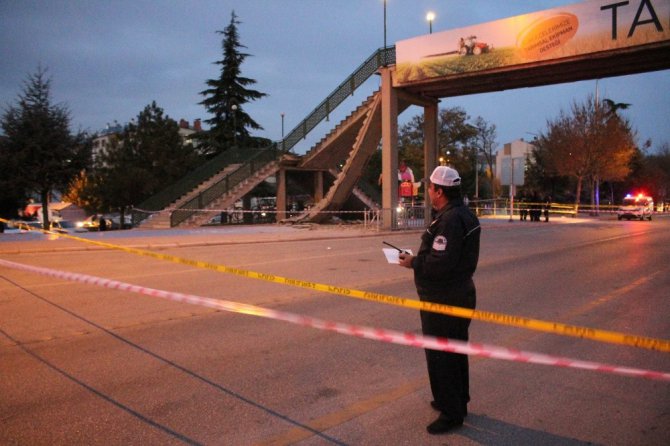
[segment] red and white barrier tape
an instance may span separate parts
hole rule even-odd
[[[553,356],[532,352],[515,350],[491,345],[474,343],[416,334],[329,321],[260,307],[241,303],[155,289],[89,275],[55,270],[47,268],[30,266],[0,259],[0,265],[11,268],[71,281],[78,282],[124,291],[132,292],[169,300],[203,306],[231,312],[251,315],[288,322],[299,325],[379,341],[408,346],[511,361],[580,369],[657,380],[670,381],[670,373],[625,367]]]
[[[132,210],[139,213],[154,214],[169,212],[191,212],[208,213],[214,216],[221,213],[232,214],[265,214],[290,213],[300,214],[311,210],[306,208],[299,211],[293,210],[279,211],[275,209],[267,210],[258,210],[233,208],[223,209],[203,209],[181,208],[168,208],[157,211],[146,210],[137,208],[133,208]],[[361,210],[349,211],[345,210],[331,211],[327,211],[323,210],[318,212],[325,214],[360,214],[376,212],[380,210],[370,210]]]

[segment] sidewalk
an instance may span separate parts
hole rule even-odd
[[[74,237],[99,242],[131,247],[150,249],[161,249],[173,247],[220,245],[261,242],[279,242],[341,238],[353,238],[370,237],[388,234],[419,233],[423,231],[423,227],[403,229],[393,231],[370,226],[366,227],[359,223],[343,224],[315,224],[308,223],[292,225],[275,224],[211,226],[192,228],[154,229],[134,229],[118,231],[80,233],[70,234]],[[105,249],[105,248],[73,239],[37,233],[0,234],[0,254],[13,254],[31,252],[43,252]],[[607,221],[618,223],[612,216],[589,217],[552,216],[548,223],[541,222],[520,221],[518,215],[514,215],[511,222],[508,215],[484,215],[479,217],[485,230],[488,224],[500,225],[505,222],[523,224],[562,224],[591,223]]]
[[[119,231],[95,232],[68,234],[73,237],[50,235],[40,233],[0,234],[0,254],[13,254],[31,252],[87,250],[106,249],[101,246],[84,242],[75,238],[129,247],[152,249],[193,246],[219,245],[260,242],[278,242],[340,238],[356,238],[376,236],[386,233],[398,233],[398,231],[387,231],[356,224],[322,225],[312,224],[288,225],[269,224],[265,225],[245,225],[151,230],[135,229]]]

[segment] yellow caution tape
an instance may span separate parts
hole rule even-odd
[[[469,309],[430,302],[424,302],[402,297],[335,286],[252,271],[164,254],[92,240],[65,234],[56,234],[61,237],[116,250],[170,262],[249,278],[344,296],[393,305],[418,310],[477,320],[491,323],[568,336],[665,352],[670,352],[670,340],[653,338],[554,322],[547,321],[500,313]],[[50,234],[54,233],[46,231],[41,231]]]

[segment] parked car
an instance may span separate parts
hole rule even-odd
[[[51,222],[51,230],[55,232],[62,233],[72,233],[77,231],[77,227],[75,223],[67,220],[61,220],[57,221]]]
[[[93,214],[95,215],[90,216],[84,220],[76,223],[76,227],[78,228],[77,232],[96,231],[101,231],[100,222],[104,217],[105,224],[103,230],[113,229],[112,228],[113,223],[111,219],[105,217],[97,214]]]
[[[263,223],[276,221],[276,197],[253,197],[252,200],[253,212],[254,210],[253,217],[254,222]]]
[[[128,229],[132,228],[132,217],[129,213],[124,215],[124,222],[122,226],[120,222],[121,221],[121,217],[119,213],[114,213],[112,214],[105,214],[105,218],[112,224],[109,224],[107,229]]]

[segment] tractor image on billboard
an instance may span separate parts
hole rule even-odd
[[[489,44],[482,42],[477,42],[477,36],[472,35],[465,38],[460,38],[458,46],[459,46],[458,52],[461,56],[472,55],[479,55],[485,53],[487,53],[493,49]]]

